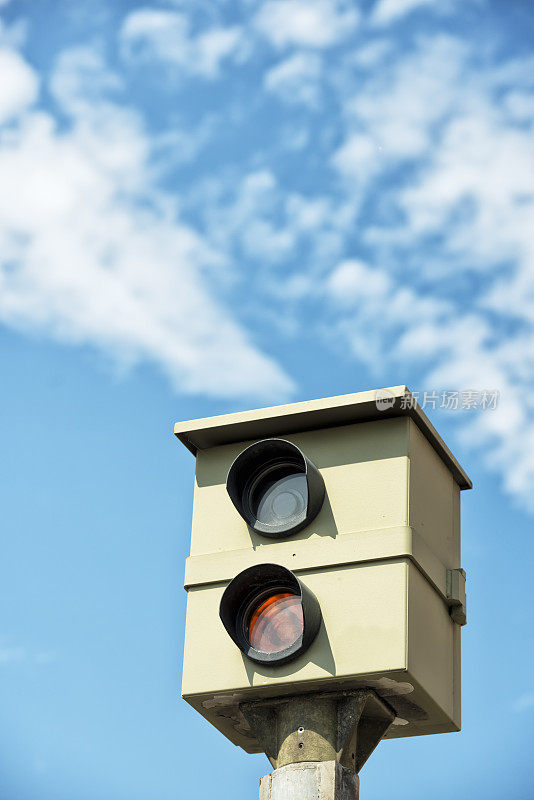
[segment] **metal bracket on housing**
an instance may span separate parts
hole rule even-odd
[[[358,772],[375,748],[397,715],[392,708],[371,689],[353,690],[282,697],[240,703],[240,709],[275,770],[292,763],[307,762],[337,761],[343,766]]]
[[[454,621],[461,626],[465,625],[467,621],[466,616],[466,595],[465,588],[466,574],[463,569],[447,569],[446,585],[447,599],[450,615]]]

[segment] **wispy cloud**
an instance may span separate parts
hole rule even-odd
[[[299,52],[278,63],[266,72],[264,82],[266,90],[277,95],[285,102],[291,104],[301,104],[314,108],[318,107],[320,102],[320,84],[322,76],[322,65],[320,57],[316,53]]]
[[[297,45],[315,48],[326,48],[348,37],[357,25],[359,20],[359,15],[354,5],[343,0],[269,0],[262,4],[255,20],[256,28],[277,47]]]
[[[0,149],[0,243],[5,263],[1,276],[0,317],[6,325],[39,331],[60,341],[90,343],[124,363],[148,360],[159,365],[180,391],[243,395],[253,384],[262,397],[275,400],[292,392],[292,380],[255,343],[249,329],[279,336],[281,346],[300,329],[351,356],[382,380],[384,373],[417,376],[422,385],[440,388],[501,390],[499,408],[458,427],[468,445],[484,449],[485,461],[518,500],[533,509],[534,440],[532,431],[534,355],[534,151],[534,61],[505,49],[497,34],[485,35],[483,48],[460,23],[448,35],[428,24],[431,13],[449,13],[452,30],[458,3],[381,0],[364,12],[341,0],[269,0],[242,4],[240,14],[229,13],[230,5],[176,3],[173,8],[140,7],[125,14],[118,36],[123,56],[112,73],[93,44],[61,53],[51,79],[40,77],[56,106],[38,105],[39,79],[13,38],[0,51],[12,81],[0,90],[0,113],[5,117]],[[125,91],[147,66],[150,90],[176,91],[180,109],[190,103],[188,121],[153,130],[142,109],[124,101]],[[175,195],[162,188],[178,165],[194,166],[192,178],[174,180]]]
[[[532,146],[534,119],[530,102],[534,95],[528,58],[497,69],[477,62],[477,55],[462,39],[439,36],[420,40],[413,52],[380,62],[379,77],[373,77],[345,98],[346,138],[333,156],[333,166],[366,198],[379,191],[381,200],[361,229],[361,240],[388,283],[382,284],[381,313],[369,295],[369,278],[341,264],[331,279],[344,275],[355,288],[352,312],[345,311],[350,291],[339,296],[338,329],[349,341],[359,359],[371,354],[378,363],[417,366],[424,382],[437,387],[500,388],[501,402],[497,412],[480,416],[463,432],[467,443],[485,448],[487,464],[503,473],[505,485],[524,504],[534,509],[530,488],[534,480],[533,442],[528,421],[531,414],[531,379],[534,362],[534,250],[531,233],[534,228],[534,152]],[[407,283],[411,297],[402,316],[396,313],[400,297],[407,297]]]
[[[318,84],[339,104],[338,136],[320,143],[322,157],[332,170],[327,178],[323,175],[320,193],[303,195],[280,183],[272,167],[231,182],[231,194],[222,189],[203,197],[206,235],[225,251],[240,252],[256,260],[288,266],[284,278],[260,271],[263,297],[286,298],[288,313],[301,316],[301,303],[318,302],[315,330],[333,344],[341,342],[380,379],[385,369],[410,370],[426,385],[441,388],[501,390],[499,408],[458,427],[467,445],[484,449],[488,467],[501,473],[506,488],[524,505],[534,509],[530,488],[534,479],[533,443],[528,425],[534,357],[534,259],[531,232],[534,228],[534,175],[532,143],[534,86],[528,57],[495,66],[494,57],[482,56],[465,37],[440,34],[417,36],[409,48],[400,49],[386,39],[370,39],[353,50],[333,73],[298,51],[266,72],[265,86],[286,101],[315,103]],[[342,257],[355,230],[358,239],[349,246],[359,257]],[[289,265],[306,252],[306,270]],[[290,212],[298,206],[305,215]]]
[[[241,30],[239,26],[213,26],[195,34],[191,29],[190,19],[186,13],[175,11],[147,8],[134,10],[124,20],[120,33],[123,50],[127,57],[146,61],[157,59],[172,65],[178,74],[195,75],[210,79],[216,78],[219,74],[222,62],[236,53],[241,40]]]
[[[231,313],[227,312],[204,276],[206,270],[216,271],[227,263],[227,255],[216,252],[198,233],[179,219],[173,199],[156,188],[151,168],[152,143],[137,113],[111,99],[121,82],[108,71],[93,49],[80,48],[62,53],[49,84],[62,114],[69,120],[62,130],[52,115],[34,109],[36,76],[14,51],[4,53],[15,88],[9,90],[17,100],[9,105],[11,118],[0,143],[0,245],[4,264],[0,276],[0,320],[16,329],[34,329],[65,343],[86,343],[102,349],[123,364],[145,359],[158,364],[180,391],[203,392],[233,396],[254,392],[275,400],[288,395],[293,383],[272,360],[259,352]]]
[[[438,7],[440,4],[437,0],[378,0],[374,7],[372,15],[372,22],[379,25],[388,25],[411,13],[413,11],[417,9],[431,6]],[[441,4],[446,4],[447,0],[441,0]]]
[[[424,158],[436,147],[436,128],[457,108],[466,61],[465,45],[456,38],[438,35],[421,41],[413,52],[395,58],[388,52],[383,53],[356,92],[350,89],[351,79],[343,89],[343,108],[347,133],[345,140],[333,156],[333,162],[342,174],[347,175],[361,183],[396,165],[402,160]]]
[[[35,101],[38,93],[39,81],[35,72],[16,51],[4,47],[0,52],[0,74],[2,78],[0,85],[0,124],[19,114]]]

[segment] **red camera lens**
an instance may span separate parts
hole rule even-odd
[[[252,647],[259,651],[267,653],[275,653],[285,650],[297,642],[303,633],[304,623],[302,605],[300,597],[290,592],[279,590],[275,593],[264,594],[255,601],[249,616],[247,629],[249,641]]]

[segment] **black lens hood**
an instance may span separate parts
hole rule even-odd
[[[283,439],[273,438],[259,441],[249,446],[238,455],[229,469],[226,485],[228,493],[238,512],[252,529],[261,535],[273,538],[281,538],[295,533],[307,526],[318,514],[323,504],[325,493],[324,481],[318,469],[295,444]],[[305,513],[297,523],[281,524],[274,526],[264,524],[257,520],[251,510],[251,505],[247,496],[251,482],[251,477],[275,462],[291,463],[305,475],[307,487],[307,500]]]
[[[308,649],[318,633],[322,617],[320,607],[316,597],[291,571],[277,564],[267,563],[252,566],[239,573],[228,585],[221,599],[219,614],[226,631],[242,653],[254,662],[266,665],[279,665],[287,663],[297,658]],[[268,588],[286,588],[301,598],[303,617],[303,633],[290,647],[275,653],[262,652],[252,647],[245,635],[242,624],[244,611],[255,597]]]

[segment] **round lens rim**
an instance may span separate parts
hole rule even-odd
[[[263,483],[267,481],[270,473],[287,468],[292,470],[286,476],[297,475],[302,475],[306,478],[306,472],[303,466],[295,459],[290,459],[286,457],[280,457],[260,466],[251,476],[244,486],[241,500],[243,511],[248,518],[253,529],[265,534],[275,536],[282,534],[287,534],[294,531],[305,522],[308,510],[308,496],[304,498],[304,507],[297,517],[288,522],[281,522],[277,524],[271,524],[265,523],[258,519],[255,509],[257,495]]]
[[[326,494],[324,480],[318,468],[309,459],[295,443],[279,438],[271,438],[258,441],[248,446],[237,455],[228,470],[226,484],[228,494],[237,511],[253,531],[263,536],[278,539],[293,535],[309,525],[321,511]],[[278,525],[269,525],[259,522],[255,516],[249,502],[251,481],[259,476],[274,463],[290,463],[295,472],[305,476],[307,494],[304,512],[295,520],[290,523],[282,522]]]
[[[219,615],[222,623],[230,637],[245,657],[258,664],[277,666],[293,661],[308,649],[318,634],[322,619],[320,604],[312,591],[290,570],[273,562],[254,565],[243,570],[232,579],[224,591],[219,607]],[[273,653],[256,650],[250,643],[243,624],[247,612],[258,596],[268,591],[272,593],[281,590],[295,595],[300,598],[303,617],[303,631],[294,644],[285,650]]]
[[[281,664],[292,660],[297,657],[304,648],[304,639],[306,628],[306,616],[303,601],[303,597],[300,585],[296,586],[284,581],[276,581],[256,588],[243,599],[238,610],[235,628],[236,636],[235,640],[237,645],[246,656],[257,663],[264,664]],[[303,615],[303,629],[300,636],[293,643],[283,650],[272,652],[262,651],[252,645],[249,638],[247,623],[251,611],[256,606],[259,597],[263,596],[268,592],[273,594],[280,592],[293,594],[301,600]]]

